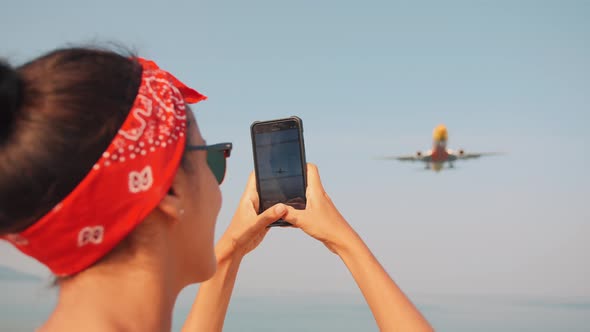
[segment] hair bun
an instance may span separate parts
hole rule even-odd
[[[0,136],[4,136],[8,134],[8,132],[12,126],[15,116],[20,106],[22,97],[22,81],[20,78],[18,73],[11,67],[5,63],[0,61]]]

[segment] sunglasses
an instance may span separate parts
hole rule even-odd
[[[208,165],[212,172],[215,176],[217,180],[218,184],[221,184],[224,178],[226,171],[226,160],[230,155],[232,148],[232,143],[218,143],[220,144],[206,145],[186,145],[186,151],[194,151],[203,150],[207,151],[207,161]]]

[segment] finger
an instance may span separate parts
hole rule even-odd
[[[280,219],[287,213],[287,206],[283,204],[279,203],[261,213],[258,217],[257,221],[257,225],[259,228],[263,228]]]
[[[256,179],[255,174],[253,171],[252,171],[249,176],[248,181],[246,187],[246,192],[249,193],[255,193],[257,197]]]
[[[316,165],[308,162],[307,167],[307,174],[308,188],[314,191],[315,192],[323,192],[325,191],[321,182],[318,169]]]
[[[255,211],[258,212],[259,208],[259,198],[256,186],[256,182],[255,173],[251,172],[249,176],[243,196],[244,204],[252,205],[253,206]]]
[[[300,227],[301,225],[301,221],[303,220],[302,215],[304,212],[304,210],[299,210],[294,208],[290,206],[287,206],[287,210],[286,214],[282,217],[283,220],[290,223],[295,227]]]

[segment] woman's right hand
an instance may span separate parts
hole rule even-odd
[[[301,229],[309,235],[322,242],[332,251],[338,254],[350,240],[356,237],[356,233],[337,209],[328,195],[325,191],[321,182],[317,166],[313,164],[307,163],[307,171],[306,208],[302,211],[289,206],[287,208],[287,213],[282,219]]]

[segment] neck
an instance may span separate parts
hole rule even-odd
[[[104,266],[100,264],[84,271],[61,285],[57,307],[42,331],[60,331],[64,330],[81,331],[171,331],[172,312],[176,297],[181,289],[172,277],[173,273],[166,264],[153,264],[145,266],[139,264],[134,268],[136,262],[128,262],[124,265],[111,264]]]

